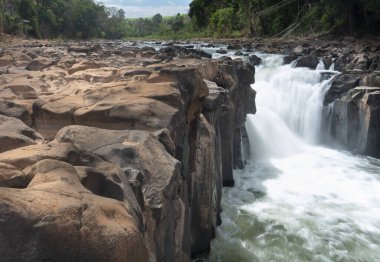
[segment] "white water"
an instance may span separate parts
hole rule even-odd
[[[222,218],[223,223],[217,230],[217,237],[212,243],[212,249],[209,257],[209,261],[227,261],[320,262],[334,261],[341,262],[380,262],[380,160],[367,157],[356,156],[352,154],[318,146],[318,139],[323,131],[321,127],[322,99],[324,91],[328,88],[328,81],[322,81],[318,70],[324,69],[320,64],[317,71],[303,68],[294,68],[289,65],[282,65],[282,57],[273,55],[261,55],[265,64],[256,69],[256,83],[252,86],[257,92],[257,114],[248,117],[247,128],[251,144],[252,158],[244,170],[235,172],[236,187],[224,189]]]

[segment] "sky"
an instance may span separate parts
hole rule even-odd
[[[174,15],[178,13],[187,13],[188,11],[191,0],[100,0],[97,2],[102,2],[105,6],[110,7],[115,7],[119,9],[124,9],[126,17],[130,18],[143,17],[151,17],[156,14],[159,13],[164,16],[169,16]]]

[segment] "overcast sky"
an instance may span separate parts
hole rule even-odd
[[[164,16],[169,16],[174,15],[178,13],[187,13],[188,11],[191,0],[98,0],[98,2],[102,2],[106,6],[112,7],[121,8],[125,10],[126,17],[132,18],[139,17],[150,17],[158,13]]]

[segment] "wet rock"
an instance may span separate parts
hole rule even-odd
[[[284,55],[283,61],[284,59],[284,64],[288,64],[292,63],[292,62],[297,60],[299,57],[299,55],[286,55],[285,57]]]
[[[325,106],[333,102],[334,100],[339,98],[348,91],[360,85],[360,83],[361,79],[359,75],[355,74],[343,74],[336,76],[332,81],[331,88],[330,86],[329,90],[326,92],[323,103]]]
[[[347,149],[360,154],[369,155],[375,157],[380,157],[380,143],[378,139],[380,135],[380,87],[368,87],[360,86],[351,90],[343,97],[334,101],[333,104],[333,108],[330,120],[331,125],[330,128],[332,137]]]
[[[254,55],[250,55],[248,59],[249,64],[253,66],[257,66],[261,64],[262,62],[261,58],[257,57],[259,56]]]
[[[307,56],[302,56],[298,58],[296,63],[296,67],[306,67],[311,69],[315,69],[319,63],[319,60],[317,56],[311,55],[305,55]]]

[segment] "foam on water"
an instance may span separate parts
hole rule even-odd
[[[224,189],[222,224],[217,230],[217,237],[212,243],[212,250],[209,257],[209,261],[261,261],[288,262],[314,261],[371,262],[380,261],[380,160],[354,155],[344,152],[318,146],[319,137],[325,131],[321,129],[322,98],[329,85],[329,80],[322,81],[320,72],[325,71],[321,64],[314,70],[303,68],[295,68],[291,65],[282,65],[282,56],[272,55],[260,55],[264,64],[256,68],[256,83],[252,86],[257,92],[257,114],[249,116],[246,124],[251,146],[252,158],[244,170],[235,171],[236,187]]]

